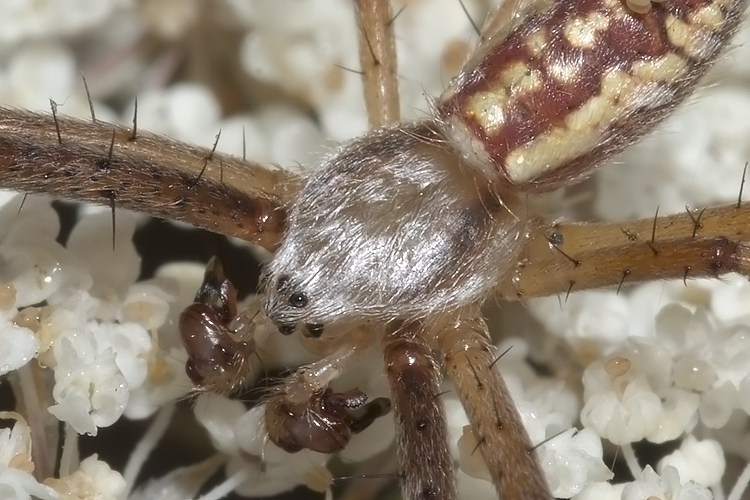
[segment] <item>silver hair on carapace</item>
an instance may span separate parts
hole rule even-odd
[[[333,322],[423,317],[429,312],[454,310],[482,299],[517,258],[518,241],[525,226],[525,203],[522,197],[503,195],[491,188],[481,176],[460,162],[432,124],[417,123],[383,128],[345,145],[324,161],[320,169],[310,177],[288,217],[286,236],[269,267],[267,287],[267,309],[269,316],[282,328],[301,323],[324,325]]]

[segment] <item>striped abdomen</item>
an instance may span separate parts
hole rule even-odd
[[[638,14],[619,0],[542,0],[498,41],[490,39],[485,50],[472,61],[441,98],[436,110],[437,118],[460,155],[485,174],[492,182],[515,186],[523,190],[554,188],[587,174],[603,159],[621,150],[647,132],[691,92],[735,31],[748,0],[666,0],[653,4],[647,13]]]

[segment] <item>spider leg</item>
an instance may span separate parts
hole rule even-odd
[[[662,279],[682,279],[719,276],[731,272],[738,272],[750,277],[750,205],[734,204],[630,222],[558,224],[546,226],[537,223],[524,247],[520,262],[515,272],[496,289],[498,297],[507,300],[527,299],[555,294]]]
[[[359,31],[359,56],[363,80],[363,90],[370,128],[374,128],[398,121],[400,116],[400,110],[397,75],[397,59],[392,24],[395,19],[392,10],[390,1],[374,0],[357,0],[356,5],[356,18]]]
[[[447,445],[448,441],[445,412],[439,397],[440,389],[439,385],[440,379],[438,365],[426,340],[425,330],[420,323],[395,324],[383,339],[384,357],[396,427],[397,450],[401,480],[402,497],[406,500],[454,500],[458,498],[452,459]]]
[[[296,193],[299,180],[289,172],[268,169],[260,165],[143,132],[134,137],[131,129],[98,121],[93,123],[52,115],[45,115],[0,107],[0,174],[2,187],[28,193],[53,194],[58,197],[135,210],[164,219],[175,219],[212,231],[238,237],[270,249],[274,249],[283,232],[286,206]]]
[[[533,448],[507,387],[498,370],[493,368],[495,360],[486,323],[477,310],[461,316],[437,331],[437,340],[442,356],[442,363],[462,403],[478,441],[478,446],[487,465],[494,485],[505,500],[530,499],[551,499],[546,479],[533,452]]]

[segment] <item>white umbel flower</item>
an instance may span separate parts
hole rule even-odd
[[[580,416],[582,424],[593,429],[601,436],[616,444],[626,444],[646,439],[658,443],[677,438],[685,431],[692,429],[696,422],[699,396],[671,386],[671,374],[672,358],[663,349],[659,349],[654,343],[630,338],[624,347],[605,359],[594,362],[585,371],[583,377],[585,404]]]
[[[95,340],[86,333],[69,332],[56,342],[54,352],[58,363],[55,369],[55,384],[52,395],[57,403],[49,408],[49,412],[56,416],[59,420],[70,423],[79,434],[97,435],[98,427],[111,425],[119,419],[128,401],[128,386],[122,373],[117,369],[115,352],[110,348],[99,351]]]
[[[724,474],[726,466],[726,461],[722,447],[717,441],[710,439],[699,441],[695,437],[688,435],[678,449],[658,462],[657,470],[662,474],[666,467],[674,467],[685,481],[692,481],[704,486],[709,487],[719,484]]]
[[[0,3],[0,42],[10,43],[15,42],[28,38],[45,37],[69,34],[99,24],[111,14],[118,5],[127,5],[129,0],[78,0],[63,2],[52,0],[8,0]]]
[[[572,429],[551,439],[537,453],[546,473],[553,498],[570,498],[583,490],[587,484],[606,481],[615,476],[603,462],[603,450],[600,437],[591,429],[584,429],[580,431]]]
[[[625,483],[615,484],[601,482],[599,483],[591,483],[585,486],[583,490],[572,498],[575,500],[622,500],[622,492],[626,485]]]
[[[750,112],[750,96],[745,88],[726,85],[718,88],[706,87],[700,97],[681,109],[660,127],[657,134],[648,137],[615,160],[619,164],[603,168],[598,176],[598,193],[596,209],[599,215],[608,219],[620,220],[635,217],[651,217],[658,206],[662,213],[674,213],[684,210],[684,206],[699,207],[735,200],[744,165],[750,155],[750,147],[744,139],[750,132],[750,124],[746,118]],[[741,60],[747,60],[750,46],[735,46],[733,56]]]
[[[97,455],[93,455],[81,461],[79,469],[69,476],[58,479],[50,479],[45,482],[59,493],[62,500],[125,500],[126,490],[126,483],[120,474],[109,467],[105,462],[98,460]]]
[[[34,334],[30,329],[16,326],[10,323],[4,324],[0,323],[0,336],[3,340],[3,347],[0,351],[0,376],[23,366],[36,356],[40,348],[38,340]]]
[[[22,416],[14,412],[0,412],[0,418],[16,420],[12,428],[0,429],[0,497],[4,500],[31,500],[32,496],[41,500],[59,500],[60,496],[52,489],[38,482],[32,475],[34,468],[31,453],[31,431]]]
[[[655,472],[651,466],[647,466],[637,480],[625,486],[622,493],[622,500],[641,500],[645,499],[662,500],[712,500],[713,496],[707,488],[690,481],[685,482],[681,481],[679,472],[673,466],[666,466],[660,475]]]
[[[723,474],[723,453],[749,458],[747,425],[750,409],[749,285],[745,278],[730,278],[730,282],[650,284],[620,292],[598,291],[532,302],[531,311],[586,370],[582,432],[571,429],[582,412],[576,368],[555,381],[539,376],[526,361],[530,348],[521,341],[498,363],[535,444],[547,441],[536,450],[556,495],[588,500],[705,497],[705,486]],[[305,104],[273,103],[255,111],[231,105],[207,79],[200,83],[180,79],[196,67],[190,29],[204,24],[197,1],[165,0],[0,0],[0,100],[3,105],[49,111],[49,97],[61,104],[59,112],[89,119],[88,102],[79,79],[82,68],[91,85],[98,119],[112,120],[98,99],[123,107],[139,98],[138,129],[163,132],[210,148],[220,128],[219,150],[282,166],[313,162],[327,151],[330,139],[343,140],[366,129],[359,75],[342,68],[358,68],[350,0],[284,0],[278,1],[216,0],[211,6],[234,8],[230,26],[244,40],[239,66]],[[59,227],[49,205],[30,197],[19,215],[18,203],[0,212],[0,337],[15,347],[0,354],[0,373],[36,361],[55,372],[55,414],[87,433],[125,416],[143,419],[189,392],[192,384],[185,374],[186,351],[180,346],[174,322],[197,288],[203,268],[194,266],[196,281],[176,291],[161,289],[163,283],[132,284],[138,274],[138,256],[129,244],[135,220],[118,213],[117,250],[112,252],[110,212],[82,221],[66,249],[55,242]],[[735,196],[747,152],[747,85],[750,28],[746,27],[722,62],[735,88],[709,89],[652,138],[615,161],[625,164],[601,170],[595,210],[604,218],[636,213],[651,216],[658,203],[663,213]],[[228,399],[201,398],[196,408],[219,453],[206,463],[174,471],[135,492],[143,498],[183,499],[197,495],[202,480],[228,461],[229,474],[242,492],[271,495],[304,484],[319,491],[329,486],[328,457],[310,453],[289,454],[265,442],[262,407],[249,410]],[[456,1],[406,2],[396,21],[402,115],[424,119],[429,98],[444,90],[476,37]],[[605,483],[610,473],[603,467],[601,438],[616,442],[682,440],[681,448],[663,460],[655,472],[649,468],[630,485]],[[121,498],[118,475],[92,457],[81,464],[81,470],[57,483],[78,499],[97,492],[104,498]],[[22,458],[6,459],[0,443],[0,499],[57,498],[61,496],[33,479]],[[256,340],[265,364],[291,367],[313,359],[296,338],[258,330]],[[392,442],[393,426],[386,417],[353,439],[341,459],[360,463]],[[378,371],[365,364],[336,382],[343,388],[357,387],[374,396]],[[489,482],[457,473],[462,498],[498,498]],[[454,395],[447,394],[449,423],[455,442],[467,420]],[[465,8],[478,21],[487,2],[468,0]],[[130,126],[132,107],[118,118]],[[719,441],[693,439],[692,430]],[[170,39],[166,46],[154,46],[163,35]],[[222,117],[226,108],[241,114]]]

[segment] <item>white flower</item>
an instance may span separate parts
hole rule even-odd
[[[203,393],[198,396],[194,408],[195,417],[206,429],[215,447],[224,453],[238,455],[242,444],[238,439],[237,432],[237,425],[244,425],[237,422],[244,418],[247,411],[243,403],[239,401],[230,399],[222,395],[214,393]],[[263,436],[262,426],[254,426],[244,431]],[[262,408],[257,406],[258,410],[253,409],[249,411],[258,411]]]
[[[189,466],[176,468],[161,477],[148,480],[129,495],[127,500],[183,500],[195,497],[203,485],[218,469],[224,463],[224,458],[220,456],[213,456],[206,460]]]
[[[630,338],[623,347],[605,359],[592,363],[585,371],[583,377],[585,403],[581,415],[581,421],[585,427],[591,427],[601,436],[616,444],[625,444],[645,439],[655,442],[663,442],[678,437],[696,424],[699,395],[673,387],[671,381],[672,357],[667,351],[651,341],[643,339]]]
[[[39,483],[32,475],[34,468],[31,455],[31,433],[27,423],[20,415],[14,412],[0,412],[0,418],[16,420],[12,428],[0,429],[0,497],[4,500],[31,500],[31,496],[44,500],[59,500],[59,496],[50,488]]]
[[[674,360],[672,376],[676,387],[696,393],[700,396],[699,413],[702,422],[710,428],[719,428],[725,425],[734,409],[740,406],[738,394],[742,380],[750,373],[750,327],[744,324],[724,323],[711,313],[700,307],[693,312],[680,305],[673,304],[663,308],[657,316],[655,331],[657,340],[671,352]]]
[[[622,492],[626,485],[625,483],[617,484],[612,484],[604,482],[600,482],[596,483],[590,483],[585,486],[582,491],[572,497],[575,500],[622,500]]]
[[[219,129],[219,122],[221,115],[220,105],[215,96],[208,87],[194,83],[179,83],[165,89],[156,89],[144,92],[138,98],[138,116],[149,129],[155,133],[165,134],[186,142],[202,144],[213,138]]]
[[[100,23],[111,13],[122,0],[78,0],[62,3],[52,0],[39,0],[30,5],[24,2],[12,1],[0,3],[0,34],[0,39],[4,42],[16,42],[25,38],[45,37],[75,32]]]
[[[750,285],[745,278],[729,277],[727,282],[654,283],[619,292],[598,291],[536,301],[529,307],[556,338],[546,342],[562,348],[543,359],[559,378],[552,381],[538,375],[525,358],[539,354],[520,342],[498,363],[535,444],[551,439],[536,450],[556,494],[584,500],[707,498],[705,489],[688,481],[717,482],[724,470],[723,453],[750,458],[747,424],[750,411]],[[61,103],[61,113],[88,118],[89,112],[77,62],[84,61],[94,97],[122,106],[139,93],[138,129],[166,133],[210,147],[219,128],[223,133],[217,149],[240,155],[247,145],[248,159],[285,165],[312,162],[328,150],[322,132],[341,140],[366,127],[359,76],[338,66],[357,67],[355,29],[348,0],[282,0],[272,3],[225,0],[239,14],[231,20],[233,31],[246,27],[240,63],[257,78],[279,83],[279,94],[291,94],[304,103],[302,110],[282,102],[251,113],[216,97],[214,89],[185,80],[173,72],[175,57],[194,59],[190,45],[172,43],[194,24],[197,2],[110,0],[0,0],[0,101],[3,105],[49,111],[49,97]],[[136,220],[118,211],[114,253],[109,210],[83,220],[64,248],[55,242],[60,224],[47,201],[30,196],[19,215],[19,198],[0,211],[0,338],[14,347],[0,352],[0,373],[16,369],[34,358],[56,373],[54,414],[88,432],[122,417],[143,418],[190,391],[193,385],[184,373],[186,356],[175,327],[177,315],[195,294],[203,269],[194,265],[197,279],[174,294],[135,281],[140,261],[130,241]],[[617,160],[629,164],[603,169],[596,210],[603,216],[639,212],[651,216],[658,203],[664,212],[720,198],[735,199],[742,166],[748,155],[747,129],[747,62],[740,38],[724,61],[732,62],[733,90],[712,89],[666,126],[665,143],[655,138]],[[231,457],[227,468],[246,480],[239,490],[257,495],[285,491],[300,483],[322,490],[331,482],[325,466],[329,457],[306,452],[291,455],[266,442],[262,406],[248,411],[230,399],[200,398],[197,407],[219,453],[206,463],[168,473],[137,491],[135,497],[180,500],[196,495],[204,479]],[[442,91],[475,36],[455,0],[410,3],[393,24],[397,31],[402,116],[424,118],[428,98]],[[659,475],[648,469],[631,485],[605,483],[600,440],[595,431],[615,442],[682,439],[681,448],[659,463]],[[12,431],[0,430],[0,499],[61,498],[31,476],[30,434],[25,423],[17,422]],[[55,483],[70,499],[123,498],[122,477],[91,457],[74,474]],[[258,350],[266,365],[293,366],[314,358],[297,339],[264,331],[257,331]],[[341,459],[358,462],[392,442],[393,424],[387,416],[353,439]],[[335,382],[342,390],[357,386],[372,397],[380,395],[382,360],[374,357]],[[457,477],[462,499],[498,498],[490,482],[469,478],[460,470]],[[452,435],[459,434],[467,419],[453,392],[445,398]],[[697,424],[723,444],[683,436]],[[154,57],[143,58],[143,40],[154,42],[166,33],[170,47],[151,44]],[[591,363],[585,374],[586,406],[582,413],[577,376]],[[474,1],[465,6],[477,21],[487,2]],[[580,413],[589,426],[577,434],[570,428]],[[107,121],[114,114],[95,101],[97,117]],[[225,105],[242,114],[220,117]],[[122,122],[132,123],[132,108],[123,112]],[[559,352],[572,348],[572,364]],[[159,90],[159,82],[176,81],[175,85]],[[11,324],[18,316],[27,316],[22,325]],[[10,300],[4,292],[12,288],[18,295]],[[144,12],[164,14],[145,19]]]
[[[579,350],[590,349],[593,344],[601,352],[607,352],[624,341],[630,333],[628,318],[630,310],[628,300],[624,295],[617,295],[604,291],[590,291],[571,295],[566,299],[565,307],[560,307],[558,297],[549,297],[529,301],[529,309],[544,326],[547,331],[566,340],[571,347]]]
[[[79,260],[94,280],[97,296],[106,297],[113,291],[117,294],[118,302],[128,288],[139,277],[141,260],[132,241],[138,219],[142,217],[130,212],[122,211],[117,213],[115,226],[112,225],[112,216],[110,210],[98,209],[88,214],[78,222],[71,233],[66,245],[67,250]]]
[[[693,481],[701,485],[708,487],[719,484],[725,472],[726,462],[723,449],[717,441],[709,439],[699,441],[694,437],[688,434],[678,449],[658,462],[657,470],[662,474],[666,467],[674,467],[685,481]]]
[[[194,263],[171,263],[159,268],[153,280],[134,284],[128,290],[117,314],[122,321],[133,321],[152,332],[156,332],[151,343],[151,348],[147,354],[141,355],[147,364],[147,377],[141,386],[130,388],[130,399],[124,414],[129,418],[140,419],[150,416],[165,404],[182,398],[192,390],[194,385],[187,375],[185,369],[188,356],[181,342],[177,327],[179,315],[191,302],[202,281],[205,266]]]
[[[575,429],[570,430],[547,441],[537,452],[540,461],[543,465],[553,498],[570,498],[583,490],[587,484],[606,481],[612,478],[613,474],[603,462],[603,451],[600,437],[590,429],[584,429],[580,432]]]
[[[69,283],[78,270],[74,260],[68,256],[64,248],[55,241],[59,228],[59,222],[47,199],[36,197],[28,198],[24,204],[23,209],[18,213],[22,197],[17,195],[0,208],[0,283],[11,283],[15,291],[15,307],[19,308],[45,301],[54,293]]]
[[[708,489],[693,482],[681,482],[679,472],[673,466],[666,466],[660,475],[655,472],[651,466],[646,466],[639,479],[625,486],[622,493],[622,500],[641,500],[645,499],[660,500],[712,500],[713,496]]]
[[[633,217],[650,217],[658,205],[663,213],[677,213],[686,206],[697,207],[709,206],[718,202],[735,200],[742,168],[750,153],[750,147],[744,139],[750,130],[750,125],[746,118],[750,112],[750,100],[746,88],[727,85],[705,89],[700,99],[682,108],[660,127],[662,133],[647,138],[611,162],[620,164],[602,167],[598,178],[597,214],[609,219],[621,220]],[[738,64],[748,58],[736,51],[730,58]]]
[[[59,493],[62,500],[124,500],[127,490],[125,481],[119,473],[111,469],[105,462],[98,460],[97,455],[93,455],[81,461],[79,469],[69,476],[58,479],[49,479],[44,482]]]
[[[57,404],[50,407],[49,411],[59,419],[70,423],[79,434],[97,435],[97,427],[111,425],[120,417],[128,400],[128,388],[126,380],[116,365],[116,354],[110,346],[99,351],[96,340],[89,331],[65,333],[54,345],[55,357],[58,363],[55,369],[55,384],[52,393]]]
[[[165,404],[182,398],[192,390],[194,386],[185,371],[187,356],[183,348],[171,348],[168,352],[158,351],[149,359],[148,376],[141,386],[130,389],[130,397],[124,412],[125,416],[132,419],[141,419],[149,417]]]
[[[145,283],[142,282],[131,285],[128,289],[122,302],[118,316],[121,321],[132,322],[137,323],[148,331],[154,331],[166,322],[170,308],[170,303],[174,301],[174,297],[155,284]]]
[[[23,366],[36,356],[40,348],[38,340],[34,334],[30,329],[13,325],[8,323],[0,322],[0,338],[2,339],[3,347],[0,351],[0,376]]]
[[[0,498],[7,500],[59,500],[61,497],[48,487],[37,482],[31,474],[11,468],[0,466]]]

